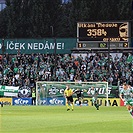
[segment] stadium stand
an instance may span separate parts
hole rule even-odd
[[[57,55],[57,57],[56,62],[54,55],[38,54],[27,55],[23,54],[11,55],[6,54],[1,58],[0,59],[0,83],[1,85],[18,86],[28,85],[29,86],[35,86],[35,82],[38,81],[67,81],[69,82],[74,81],[78,82],[89,81],[108,81],[110,85],[117,85],[118,83],[122,83],[126,81],[130,83],[129,84],[133,85],[133,64],[132,55],[130,54],[122,54],[121,58],[116,55],[114,58],[110,55],[110,69],[108,69],[108,59],[106,54],[97,54],[87,55],[83,58],[82,54],[78,56],[70,55]]]

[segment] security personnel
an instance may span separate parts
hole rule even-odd
[[[33,88],[32,91],[32,105],[36,105],[36,97],[35,88]]]

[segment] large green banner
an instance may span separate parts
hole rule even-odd
[[[6,39],[4,40],[0,39],[0,55],[2,52],[2,45],[4,44],[6,51],[3,53],[13,54],[17,54],[18,51],[22,52],[20,53],[29,54],[33,53],[50,54],[70,54],[72,49],[76,47],[76,39],[72,38],[48,38],[46,39]]]
[[[110,98],[114,98],[118,97],[118,87],[116,86],[109,86],[107,90],[107,85],[108,86],[105,82],[89,83],[75,83],[67,82],[69,83],[54,82],[53,83],[47,82],[40,82],[38,83],[37,84],[37,94],[40,99],[46,98],[49,97],[64,97],[64,91],[66,87],[66,84],[69,84],[71,89],[74,91],[78,89],[82,90],[83,92],[83,96],[89,98],[87,97],[92,97],[89,94],[92,86],[96,88],[98,92],[98,97],[106,98],[107,96],[107,92],[108,90],[108,97]],[[75,97],[77,96],[75,95],[74,95]]]

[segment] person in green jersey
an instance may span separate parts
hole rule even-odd
[[[133,119],[133,90],[130,85],[129,85],[125,83],[124,82],[123,87],[120,91],[120,97],[122,100],[123,102],[124,100],[124,104],[125,104],[128,111],[131,115]]]
[[[92,86],[90,92],[88,93],[91,97],[92,95],[92,100],[91,98],[93,105],[97,108],[95,109],[99,110],[99,106],[100,106],[97,102],[98,95],[98,91]]]

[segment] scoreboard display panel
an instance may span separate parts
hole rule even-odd
[[[129,35],[130,37],[129,28],[129,22],[78,22],[77,25],[77,47],[80,48],[84,47],[104,48],[108,47],[108,42],[109,42],[111,47],[115,48],[118,47],[125,48],[129,47]]]
[[[77,48],[93,48],[94,49],[101,48],[105,49],[109,47],[107,46],[110,45],[110,48],[115,48],[113,49],[118,48],[128,48],[129,47],[129,43],[125,42],[121,43],[117,43],[113,42],[115,43],[109,43],[111,44],[103,42],[102,42],[100,43],[77,43]]]

